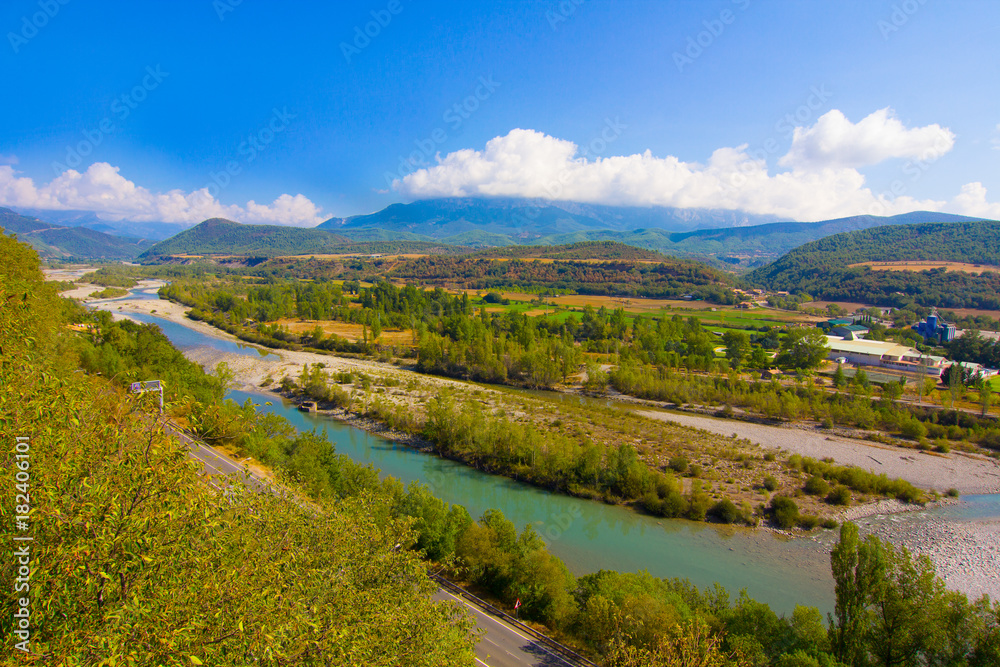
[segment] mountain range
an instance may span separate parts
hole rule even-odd
[[[18,207],[10,207],[11,210],[24,216],[38,218],[55,225],[67,227],[81,227],[105,233],[110,235],[146,239],[157,241],[168,238],[190,227],[190,224],[178,223],[137,221],[124,220],[112,221],[101,219],[93,211],[73,210],[52,210]]]
[[[0,228],[9,235],[16,234],[19,240],[27,242],[45,259],[73,260],[80,259],[127,260],[135,259],[140,253],[153,245],[152,241],[109,234],[84,227],[59,225],[33,217],[22,215],[10,209],[0,207]]]
[[[37,233],[33,240],[51,256],[122,258],[216,254],[267,256],[311,254],[409,252],[455,254],[476,249],[517,245],[562,245],[594,241],[616,242],[734,269],[747,269],[766,265],[798,246],[838,233],[901,224],[974,221],[964,216],[920,211],[888,217],[865,215],[815,222],[784,221],[772,216],[725,210],[606,206],[580,203],[504,198],[446,198],[391,205],[372,214],[330,219],[311,229],[272,225],[245,225],[216,218],[187,229],[176,223],[104,221],[85,211],[41,211],[31,220],[44,221],[51,230]],[[123,243],[112,239],[131,236],[163,240],[153,245],[133,237]]]
[[[448,198],[392,205],[376,213],[328,220],[317,226],[352,240],[371,240],[373,234],[384,240],[437,241],[453,245],[480,247],[512,245],[560,245],[591,241],[613,241],[657,251],[669,255],[703,260],[716,265],[752,267],[766,264],[798,246],[833,234],[881,226],[933,222],[959,222],[976,220],[965,216],[920,211],[888,217],[864,215],[817,222],[780,221],[774,216],[762,216],[736,211],[658,207],[622,207],[515,199]]]

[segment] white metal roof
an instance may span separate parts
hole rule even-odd
[[[832,353],[851,353],[872,355],[881,357],[887,355],[895,357],[910,356],[919,356],[920,352],[911,347],[900,345],[894,342],[886,341],[860,340],[848,340],[834,336],[826,336]]]

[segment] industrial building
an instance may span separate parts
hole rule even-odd
[[[843,360],[849,363],[860,365],[887,368],[894,370],[940,376],[943,371],[944,357],[924,354],[914,348],[893,342],[866,340],[853,340],[835,336],[826,336],[830,351],[827,358],[836,361]]]
[[[939,343],[945,343],[954,340],[956,336],[956,326],[939,319],[936,314],[932,314],[926,319],[911,327],[927,340]]]

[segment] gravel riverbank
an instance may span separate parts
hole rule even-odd
[[[785,451],[815,458],[832,457],[838,464],[855,466],[877,473],[884,473],[891,478],[902,478],[921,488],[943,492],[953,487],[963,494],[1000,493],[1000,462],[984,456],[959,452],[945,454],[921,451],[850,438],[792,426],[776,426],[659,410],[636,410],[639,414],[723,435],[733,435],[747,439],[765,448]]]
[[[1000,518],[960,521],[927,515],[926,511],[885,516],[878,515],[857,520],[862,535],[873,534],[896,545],[905,547],[914,554],[928,556],[948,588],[965,593],[972,600],[988,594],[992,600],[1000,600]]]

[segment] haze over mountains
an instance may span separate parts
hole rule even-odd
[[[701,260],[720,266],[750,268],[765,265],[801,245],[838,233],[884,226],[928,222],[959,222],[976,220],[965,216],[920,211],[888,217],[863,215],[817,222],[782,221],[775,216],[724,210],[610,206],[522,199],[445,198],[391,205],[375,213],[328,220],[311,229],[272,225],[244,225],[216,218],[182,231],[180,225],[154,222],[102,221],[91,213],[76,211],[40,211],[37,219],[6,212],[23,221],[2,225],[11,231],[33,234],[34,244],[47,256],[118,259],[172,255],[234,254],[263,256],[357,252],[433,252],[453,254],[464,249],[520,245],[558,245],[590,241],[614,241],[671,255]],[[162,240],[155,245],[132,237],[141,236]],[[42,226],[33,228],[22,220],[35,220]]]

